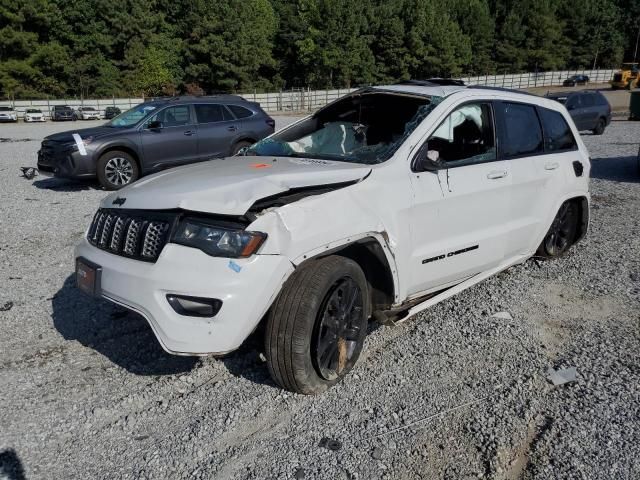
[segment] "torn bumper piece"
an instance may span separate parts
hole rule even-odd
[[[232,259],[209,256],[199,250],[171,243],[166,245],[156,263],[149,263],[118,256],[92,246],[85,238],[75,249],[75,258],[81,257],[101,267],[100,296],[140,314],[148,321],[162,347],[169,353],[183,355],[221,354],[237,349],[257,325],[271,304],[285,280],[293,271],[293,266],[287,258],[279,255],[257,255],[244,259]],[[219,308],[213,316],[200,316],[186,315],[168,301],[176,296],[185,299],[219,299]]]

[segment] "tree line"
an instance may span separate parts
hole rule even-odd
[[[633,58],[640,24],[640,0],[70,0],[0,0],[0,95],[12,98],[35,98],[73,96],[107,96],[258,91],[305,87],[313,88],[346,87],[415,78],[477,75],[570,69],[611,68]]]

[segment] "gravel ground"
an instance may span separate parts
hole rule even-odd
[[[371,329],[361,360],[345,382],[318,398],[285,393],[271,382],[260,355],[261,339],[252,337],[239,351],[223,359],[174,357],[163,353],[143,319],[108,303],[93,300],[74,290],[72,251],[105,193],[94,186],[38,177],[31,182],[18,176],[18,166],[33,165],[41,137],[68,125],[0,125],[0,162],[0,407],[0,478],[151,478],[282,479],[577,478],[640,479],[640,255],[640,179],[634,168],[640,135],[640,123],[614,122],[602,137],[584,135],[592,157],[592,224],[589,236],[562,259],[553,263],[529,260],[397,326]],[[546,380],[548,368],[577,367],[577,381],[555,387]],[[337,452],[318,445],[324,437],[341,442]]]

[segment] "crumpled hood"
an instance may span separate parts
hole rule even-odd
[[[121,133],[123,130],[116,128],[104,127],[94,127],[81,129],[71,130],[54,134],[48,136],[43,140],[51,140],[57,142],[74,142],[73,135],[75,133],[79,134],[81,138],[93,137],[97,138],[116,133]]]
[[[199,163],[164,171],[142,179],[127,187],[106,197],[100,205],[104,208],[116,208],[119,204],[122,208],[149,209],[179,209],[225,215],[244,215],[254,202],[260,199],[296,188],[332,184],[359,180],[367,176],[371,169],[368,165],[314,159],[256,156],[239,156]],[[117,205],[112,202],[118,198]]]

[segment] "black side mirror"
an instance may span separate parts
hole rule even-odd
[[[444,168],[444,165],[437,150],[425,150],[420,153],[417,166],[420,171],[436,171]]]
[[[147,129],[157,131],[161,130],[163,125],[161,121],[156,121],[158,120],[154,121],[153,121],[147,124]]]

